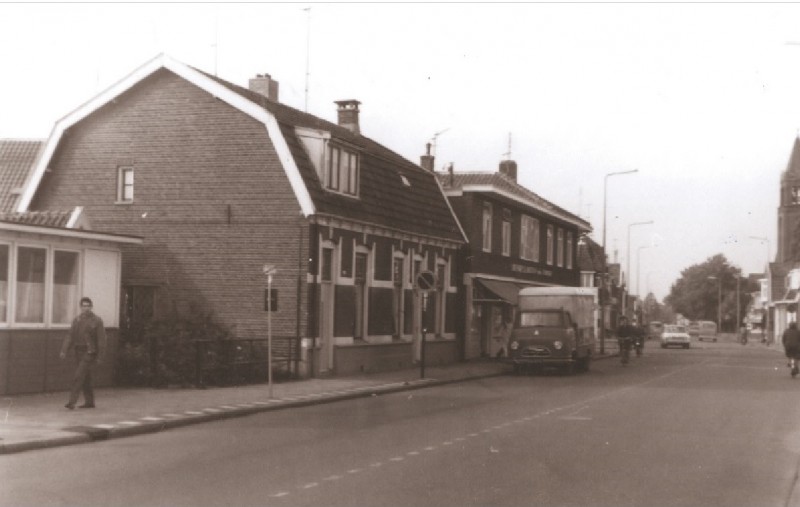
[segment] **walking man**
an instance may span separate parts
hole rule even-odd
[[[61,359],[65,359],[68,351],[72,348],[75,352],[77,366],[72,383],[69,399],[65,407],[70,410],[74,409],[80,393],[83,392],[84,404],[77,408],[95,408],[94,392],[92,386],[92,372],[97,364],[102,362],[106,347],[106,336],[102,319],[92,312],[93,303],[89,297],[83,297],[80,301],[81,313],[73,320],[70,331],[63,343],[60,355]]]

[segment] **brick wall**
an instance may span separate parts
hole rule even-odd
[[[124,248],[122,284],[146,284],[158,286],[159,312],[192,307],[214,312],[220,322],[233,328],[236,337],[265,337],[267,324],[263,293],[267,283],[261,268],[266,263],[275,264],[279,273],[273,278],[273,288],[278,289],[279,309],[271,316],[274,335],[294,335],[297,331],[297,301],[301,302],[301,323],[307,319],[303,293],[298,296],[298,276],[304,292],[309,231],[298,204],[264,126],[166,70],[161,70],[67,131],[30,209],[67,209],[78,204],[84,207],[94,230],[143,236],[143,245]],[[116,204],[118,166],[134,166],[134,203]]]

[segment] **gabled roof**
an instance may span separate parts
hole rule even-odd
[[[44,140],[0,139],[0,212],[9,212],[14,210],[27,178],[33,168],[37,157],[45,142]]]
[[[156,72],[165,69],[177,75],[252,118],[264,124],[304,216],[330,215],[402,231],[463,243],[466,239],[438,183],[433,175],[376,142],[325,120],[273,101],[257,93],[207,74],[164,55],[159,55],[108,89],[57,122],[18,205],[17,211],[27,211],[38,186],[64,131]],[[354,198],[326,191],[322,186],[305,150],[295,131],[296,126],[328,131],[332,136],[358,148],[361,154],[359,198]],[[403,176],[410,182],[410,186],[404,185]]]
[[[436,172],[437,176],[446,195],[452,196],[467,192],[478,192],[498,194],[577,226],[580,231],[587,232],[592,230],[591,224],[585,220],[541,197],[508,177],[504,174],[497,172],[490,173],[486,172]]]
[[[581,271],[601,273],[605,272],[606,264],[603,248],[596,242],[587,236],[582,236],[578,242],[578,266]]]

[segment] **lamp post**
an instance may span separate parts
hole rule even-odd
[[[604,180],[603,213],[603,232],[602,243],[604,259],[607,263],[606,245],[607,227],[607,222],[606,218],[607,214],[607,186],[609,177],[619,175],[629,174],[638,172],[638,168],[633,170],[613,172],[605,175]],[[601,355],[605,354],[605,305],[601,308],[600,351]],[[607,265],[606,267],[606,274],[607,272]]]
[[[630,244],[631,228],[635,226],[646,225],[655,223],[651,220],[647,221],[635,222],[628,225],[627,246],[627,260],[626,275],[629,280],[631,275],[630,268]],[[630,282],[628,285],[631,286]]]
[[[638,246],[637,253],[637,260],[636,291],[636,295],[640,297],[640,258],[641,250],[649,248],[649,245]]]
[[[706,277],[710,280],[718,280],[718,311],[717,320],[718,332],[721,332],[721,277],[713,276]]]

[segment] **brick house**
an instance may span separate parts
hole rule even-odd
[[[506,338],[513,322],[519,289],[530,286],[581,286],[581,271],[577,261],[578,239],[592,229],[587,221],[559,207],[517,183],[517,164],[511,160],[501,161],[498,172],[441,172],[436,174],[459,220],[465,226],[468,242],[464,255],[464,292],[465,358],[504,355]],[[421,164],[432,171],[434,161],[430,155],[423,155]]]
[[[338,125],[278,103],[278,82],[261,74],[244,89],[161,54],[57,122],[18,206],[19,211],[60,209],[83,205],[96,228],[143,237],[142,245],[124,245],[122,323],[196,309],[210,312],[238,338],[264,338],[267,333],[264,265],[271,264],[278,270],[272,282],[278,304],[270,319],[274,338],[294,350],[296,374],[343,373],[404,367],[419,359],[420,328],[427,323],[433,332],[427,356],[432,363],[454,362],[459,356],[457,338],[457,253],[466,239],[434,175],[360,133],[358,100],[339,101]],[[428,268],[440,276],[427,311],[414,287],[415,274]]]

